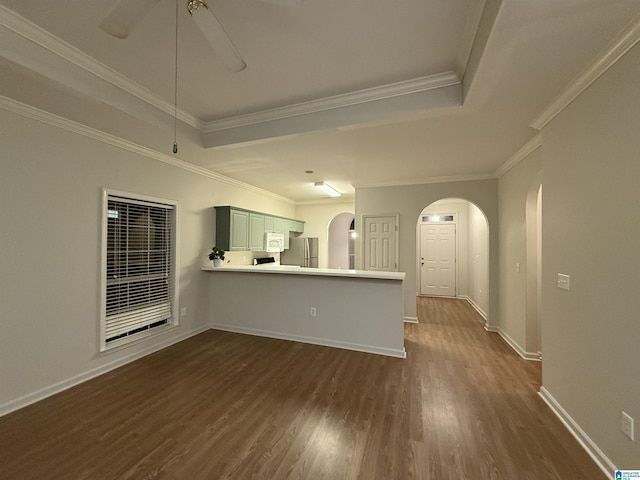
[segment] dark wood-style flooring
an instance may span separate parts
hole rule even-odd
[[[605,479],[603,474],[537,395],[541,379],[540,363],[523,361],[496,334],[486,333],[478,315],[464,300],[423,298],[418,300],[420,324],[406,324],[406,360],[292,342],[214,331],[209,331],[6,416],[0,418],[0,478],[4,480],[127,480],[316,479],[341,480],[424,480],[497,479],[508,480]]]

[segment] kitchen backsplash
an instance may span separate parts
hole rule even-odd
[[[253,265],[253,258],[271,257],[275,258],[276,263],[280,262],[280,253],[270,253],[254,251],[229,251],[225,253],[225,258],[224,263],[234,265]]]

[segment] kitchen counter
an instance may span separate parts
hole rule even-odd
[[[331,269],[321,268],[305,268],[297,266],[283,265],[228,265],[221,267],[215,267],[211,266],[203,267],[202,270],[220,273],[229,272],[261,273],[318,276],[341,277],[364,278],[377,279],[398,280],[402,281],[405,277],[405,272],[368,271],[360,270]]]
[[[404,345],[403,297],[404,272],[388,272],[314,268],[273,265],[227,265],[220,267],[203,267],[202,272],[208,285],[209,309],[209,325],[215,329],[341,348],[402,358],[406,356]]]

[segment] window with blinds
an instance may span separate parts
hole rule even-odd
[[[172,319],[175,278],[175,251],[176,205],[106,192],[104,290],[103,331],[103,349],[122,344],[149,333],[152,329],[173,323]]]

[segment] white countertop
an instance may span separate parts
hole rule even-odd
[[[227,264],[222,267],[216,267],[210,266],[202,267],[202,271],[221,272],[229,272],[260,273],[275,274],[302,275],[313,276],[327,276],[340,277],[363,278],[393,280],[403,281],[405,277],[405,272],[368,271],[360,270],[331,269],[319,268],[307,268],[295,266],[277,265],[270,266],[252,265],[233,265]]]

